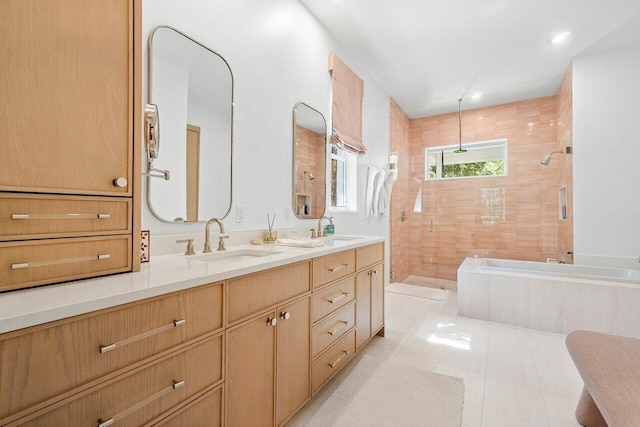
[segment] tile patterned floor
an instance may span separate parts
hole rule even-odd
[[[564,336],[457,316],[456,293],[451,293],[442,301],[435,301],[396,294],[386,293],[386,338],[377,337],[363,350],[367,355],[413,367],[462,378],[465,384],[465,398],[462,427],[516,427],[520,426],[551,427],[580,427],[573,416],[582,387],[582,381],[573,364],[564,344]],[[348,365],[289,422],[287,426],[303,426],[350,372]],[[362,426],[381,425],[372,420],[362,420]]]

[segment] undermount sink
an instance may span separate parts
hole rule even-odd
[[[277,254],[281,253],[281,252],[266,250],[242,249],[244,250],[224,251],[190,257],[190,259],[203,262],[228,262],[249,260]]]
[[[364,237],[360,236],[347,236],[336,235],[332,236],[328,236],[325,238],[329,240],[340,241],[350,241],[360,239]]]

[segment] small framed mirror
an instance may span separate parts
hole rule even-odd
[[[159,219],[165,222],[195,222],[227,217],[232,201],[233,94],[233,76],[230,68],[224,58],[201,43],[172,27],[158,26],[149,35],[148,82],[148,104],[156,105],[156,111],[162,122],[162,150],[148,154],[147,177],[147,198],[149,209]]]
[[[293,195],[292,208],[297,217],[303,219],[318,219],[324,215],[326,202],[326,149],[327,143],[326,122],[324,116],[317,110],[304,103],[298,103],[294,106],[293,119]]]

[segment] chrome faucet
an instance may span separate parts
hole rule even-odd
[[[219,226],[220,234],[225,233],[224,227],[221,221],[216,218],[212,218],[206,223],[205,234],[205,241],[204,246],[203,253],[212,253],[211,247],[210,238],[210,230],[211,224],[215,222]],[[223,239],[229,236],[220,236],[219,239],[218,251],[226,250]]]
[[[318,222],[317,233],[317,237],[325,237],[327,236],[326,229],[323,233],[322,225],[321,227],[322,219],[327,219],[332,226],[333,224],[333,217],[330,217],[324,216],[320,218]]]

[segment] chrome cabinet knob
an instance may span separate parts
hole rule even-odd
[[[280,318],[284,319],[285,320],[289,320],[290,318],[290,313],[288,312],[281,312],[280,314]]]
[[[277,318],[273,317],[268,317],[267,320],[267,324],[271,326],[276,326],[277,324]]]
[[[123,188],[127,186],[128,182],[126,178],[123,177],[119,177],[113,180],[113,185],[116,187]]]

